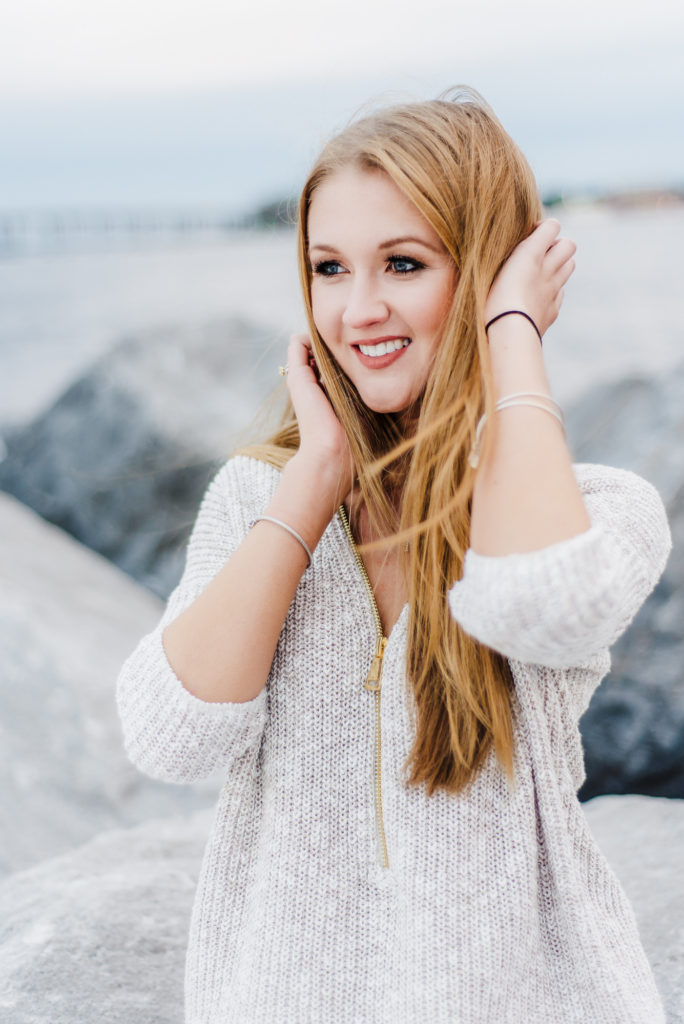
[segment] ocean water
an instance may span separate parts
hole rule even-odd
[[[86,237],[0,258],[0,425],[21,424],[42,410],[97,356],[123,337],[153,329],[197,324],[236,315],[266,326],[273,334],[273,367],[282,362],[289,333],[303,328],[304,320],[298,288],[293,232],[284,230],[269,232],[185,233],[181,236],[120,238],[104,243]],[[561,315],[544,339],[551,385],[559,401],[566,405],[593,384],[633,374],[658,376],[684,359],[684,299],[681,282],[684,207],[615,210],[597,205],[560,210],[563,232],[578,242],[577,269],[568,285]]]
[[[26,421],[54,400],[91,361],[122,338],[166,327],[181,327],[238,316],[264,324],[274,332],[274,363],[282,362],[289,332],[303,323],[298,290],[293,234],[287,231],[157,239],[153,236],[118,241],[109,247],[78,239],[75,244],[0,261],[0,424],[14,424]]]

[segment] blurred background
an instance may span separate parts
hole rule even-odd
[[[293,203],[311,161],[326,138],[366,105],[435,95],[463,82],[483,93],[531,161],[544,202],[578,243],[577,265],[560,319],[546,337],[551,386],[567,410],[569,433],[577,457],[636,469],[660,487],[679,537],[682,501],[682,239],[684,235],[684,7],[672,0],[651,3],[583,0],[553,10],[539,0],[484,0],[465,9],[446,1],[352,0],[337,8],[302,0],[288,3],[205,0],[99,0],[26,0],[0,12],[0,321],[0,489],[120,568],[158,598],[165,598],[181,573],[185,541],[206,481],[239,439],[249,436],[255,411],[277,384],[288,335],[304,326],[294,260]],[[584,723],[589,779],[582,796],[621,791],[684,796],[681,553],[677,544],[667,577],[616,655],[616,669]],[[9,542],[17,576],[25,578],[25,546]]]
[[[16,423],[45,406],[85,362],[127,332],[243,312],[267,325],[280,341],[302,323],[288,240],[255,237],[252,228],[272,225],[294,195],[322,142],[366,102],[435,96],[451,85],[467,83],[482,92],[529,158],[548,204],[562,203],[564,230],[577,236],[581,252],[557,346],[568,359],[554,381],[563,400],[580,392],[589,377],[618,375],[629,369],[664,370],[676,354],[672,309],[679,264],[684,178],[684,9],[674,0],[657,0],[647,8],[635,2],[581,0],[552,8],[538,0],[486,0],[466,7],[446,1],[350,0],[340,9],[306,0],[287,3],[210,0],[98,0],[25,0],[0,11],[0,35],[4,42],[0,79],[0,424]],[[619,354],[605,338],[608,331],[621,338]]]
[[[482,93],[527,155],[548,208],[578,244],[577,264],[560,317],[544,341],[552,388],[565,410],[575,457],[635,469],[660,488],[676,542],[664,579],[613,653],[613,666],[582,722],[588,779],[579,796],[593,804],[615,851],[635,850],[623,877],[637,902],[645,847],[661,857],[663,905],[654,902],[652,882],[641,894],[650,955],[663,962],[659,982],[684,1022],[681,973],[671,955],[681,915],[673,901],[675,800],[657,802],[658,823],[633,801],[606,817],[600,793],[684,798],[684,374],[682,271],[684,226],[684,6],[676,0],[573,0],[573,4],[494,0],[459,5],[450,0],[348,0],[340,6],[301,0],[24,0],[0,7],[0,746],[0,1001],[8,1023],[77,1021],[73,1006],[96,1007],[98,1021],[179,1021],[184,928],[207,821],[191,827],[183,815],[214,802],[218,780],[182,790],[139,777],[124,757],[114,703],[114,681],[124,657],[159,618],[162,603],[182,571],[185,543],[204,487],[235,444],[252,433],[254,413],[266,395],[284,390],[277,373],[291,332],[304,326],[295,267],[291,204],[321,143],[365,104],[435,96],[453,85],[468,84]],[[151,946],[130,953],[149,926]]]

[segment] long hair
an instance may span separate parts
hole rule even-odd
[[[373,522],[395,542],[410,539],[406,567],[409,608],[407,668],[415,705],[416,735],[407,762],[409,783],[426,785],[428,795],[439,789],[458,793],[470,782],[493,747],[501,764],[512,776],[513,744],[510,671],[504,658],[466,634],[448,613],[446,589],[461,577],[470,534],[470,508],[475,474],[467,461],[480,415],[493,412],[494,402],[484,324],[485,301],[496,274],[517,244],[529,235],[543,215],[535,181],[526,160],[482,98],[470,89],[435,100],[388,107],[352,123],[325,146],[304,186],[299,204],[298,237],[299,269],[314,354],[334,410],[346,431],[358,476],[358,486]],[[409,438],[402,435],[398,416],[369,411],[316,330],[311,303],[311,269],[308,251],[308,212],[317,187],[338,170],[349,166],[386,173],[433,227],[453,259],[457,272],[457,283],[419,409],[417,425]],[[250,452],[282,466],[298,447],[299,435],[291,408],[282,427],[266,444]],[[401,492],[400,522],[387,491]]]

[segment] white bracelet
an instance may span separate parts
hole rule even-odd
[[[564,420],[562,412],[559,408],[554,408],[532,399],[508,399],[497,402],[496,407],[496,411],[518,406],[528,406],[538,408],[554,416],[564,429]]]
[[[518,392],[503,396],[495,405],[496,411],[517,406],[528,406],[538,408],[554,416],[565,431],[564,419],[561,407],[552,397],[544,393],[534,392]],[[476,429],[475,439],[468,458],[469,465],[475,469],[479,465],[482,443],[482,434],[487,418],[485,413],[478,422]],[[534,401],[540,398],[544,401]]]
[[[297,540],[306,552],[309,566],[312,564],[313,557],[311,551],[302,536],[288,524],[274,517],[263,515],[254,519],[250,525],[250,529],[257,523],[261,521],[266,521],[279,526],[286,531]]]
[[[549,395],[545,393],[529,391],[531,392],[518,392],[509,394],[504,396],[497,401],[496,406],[497,411],[508,407],[529,405],[535,407],[540,408],[553,414],[564,427],[564,419],[561,406]],[[548,404],[541,404],[535,401],[527,401],[527,399],[541,399],[543,403]]]

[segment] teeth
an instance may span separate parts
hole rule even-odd
[[[409,345],[411,339],[406,338],[385,342],[374,345],[366,345],[360,344],[358,347],[362,354],[372,357],[379,357],[406,347]]]

